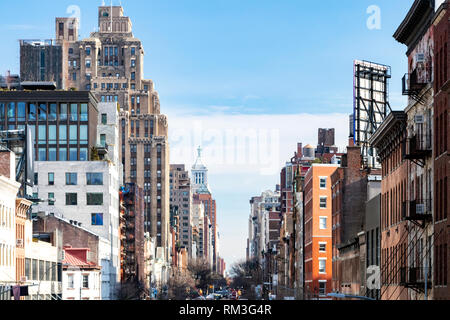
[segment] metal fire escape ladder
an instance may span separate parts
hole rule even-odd
[[[431,254],[430,249],[431,248],[433,248],[435,242],[437,238],[438,238],[444,233],[444,229],[443,229],[436,235],[434,232],[432,236],[432,243],[429,247],[428,245],[425,253],[422,258],[422,260],[417,264],[419,265],[423,263],[423,260]],[[427,266],[429,273],[427,273],[427,277],[431,278],[432,276],[431,269],[432,271],[432,259],[431,261],[431,265]],[[401,295],[401,294],[406,288],[410,288],[411,287],[405,286],[404,285],[396,299],[397,301]],[[428,283],[428,279],[424,279],[424,281]],[[415,290],[414,289],[415,288],[411,288],[411,289]],[[414,291],[419,291],[421,290],[416,290]],[[431,290],[431,285],[430,288]],[[390,298],[392,295],[389,297]]]
[[[388,265],[386,262],[383,267],[382,265],[382,268],[380,268],[380,275],[385,273],[387,271],[387,267]],[[401,239],[400,239],[399,243],[404,243],[408,236],[408,233],[405,233]],[[367,291],[369,290],[366,286],[366,292],[365,296],[368,296],[369,292]],[[395,249],[395,253],[397,253],[399,249],[395,248],[394,251]],[[394,252],[391,253],[393,256]],[[380,297],[382,296],[380,293]]]
[[[388,267],[392,261],[389,261],[389,263],[386,263],[385,261],[384,265],[381,270],[380,275],[380,276],[388,272]],[[394,259],[394,254],[398,254],[400,250],[399,247],[400,246],[398,246],[393,249],[388,258],[391,258],[391,256],[393,261]],[[402,244],[407,240],[409,233],[405,233],[401,239],[400,238],[399,244]],[[389,281],[392,270],[386,277],[385,279]],[[382,297],[384,292],[381,289],[380,292],[380,298]],[[386,286],[392,284],[390,283],[386,283]],[[397,263],[398,259],[396,262],[396,266],[397,264]],[[384,285],[384,283],[381,284]]]
[[[419,238],[417,233],[416,232],[412,240],[408,242],[407,251],[406,249],[407,253],[406,257],[401,258],[406,260],[406,265],[408,264],[408,260],[411,255],[415,253],[414,248],[416,247],[408,245],[412,242],[414,243],[418,240],[417,239],[422,237],[426,230],[427,229],[422,229],[422,233],[421,231]],[[401,269],[396,267],[398,267],[398,261],[401,259],[397,259],[394,268],[392,268],[388,275],[388,280],[393,279],[395,279],[398,275]],[[385,291],[381,290],[380,297],[381,297],[386,293],[388,286],[392,284],[396,284],[396,288],[398,287],[400,283],[389,282],[385,287]],[[391,263],[394,258],[393,254],[389,256],[393,257],[392,258],[389,264],[385,264],[388,265]],[[389,297],[390,298],[395,293],[396,289],[395,289]],[[408,232],[404,234],[409,237],[410,233]],[[391,278],[392,273],[394,273],[392,277]],[[403,243],[403,240],[402,242],[399,243]]]

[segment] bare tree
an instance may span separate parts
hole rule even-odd
[[[170,278],[168,285],[169,290],[168,291],[168,298],[171,300],[184,300],[189,297],[191,292],[195,291],[195,281],[190,272],[185,272],[181,273],[177,273]]]
[[[197,289],[201,289],[205,292],[210,282],[212,271],[208,262],[206,259],[197,259],[189,264],[187,268],[194,278]]]
[[[232,283],[233,287],[238,288],[243,288],[244,291],[243,296],[248,299],[252,300],[256,298],[255,289],[256,286],[262,284],[263,280],[263,271],[261,266],[255,258],[254,260],[246,261],[239,262],[233,265],[231,271]]]

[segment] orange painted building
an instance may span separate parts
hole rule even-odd
[[[304,252],[305,266],[305,282],[304,287],[306,299],[328,299],[327,294],[332,292],[332,206],[331,175],[335,172],[339,165],[335,164],[313,164],[306,174],[304,191],[305,197],[305,212],[304,216],[305,234]]]

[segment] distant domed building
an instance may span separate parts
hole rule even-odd
[[[208,182],[208,170],[206,166],[202,163],[201,156],[201,152],[202,150],[200,146],[198,149],[198,156],[191,170],[192,188],[192,192],[198,194],[211,193],[209,189]]]

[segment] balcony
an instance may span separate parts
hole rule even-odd
[[[415,135],[411,138],[407,138],[404,142],[404,158],[410,160],[423,160],[432,155],[432,140],[431,135],[427,135],[421,134],[423,135]]]
[[[427,278],[426,282],[428,287],[431,288],[431,273],[429,270],[427,277],[425,277],[425,271],[426,271],[424,267],[400,267],[400,285],[409,288],[420,291],[424,290],[425,284],[425,278]]]
[[[432,221],[432,208],[431,199],[420,200],[416,199],[417,200],[403,202],[402,207],[402,216],[403,220],[412,221],[422,221],[423,224],[428,221]]]
[[[431,81],[431,70],[427,72],[428,71],[422,70],[418,71],[416,68],[412,73],[403,75],[405,76],[402,79],[402,94],[406,96],[410,96],[417,101],[421,101],[420,93]]]

